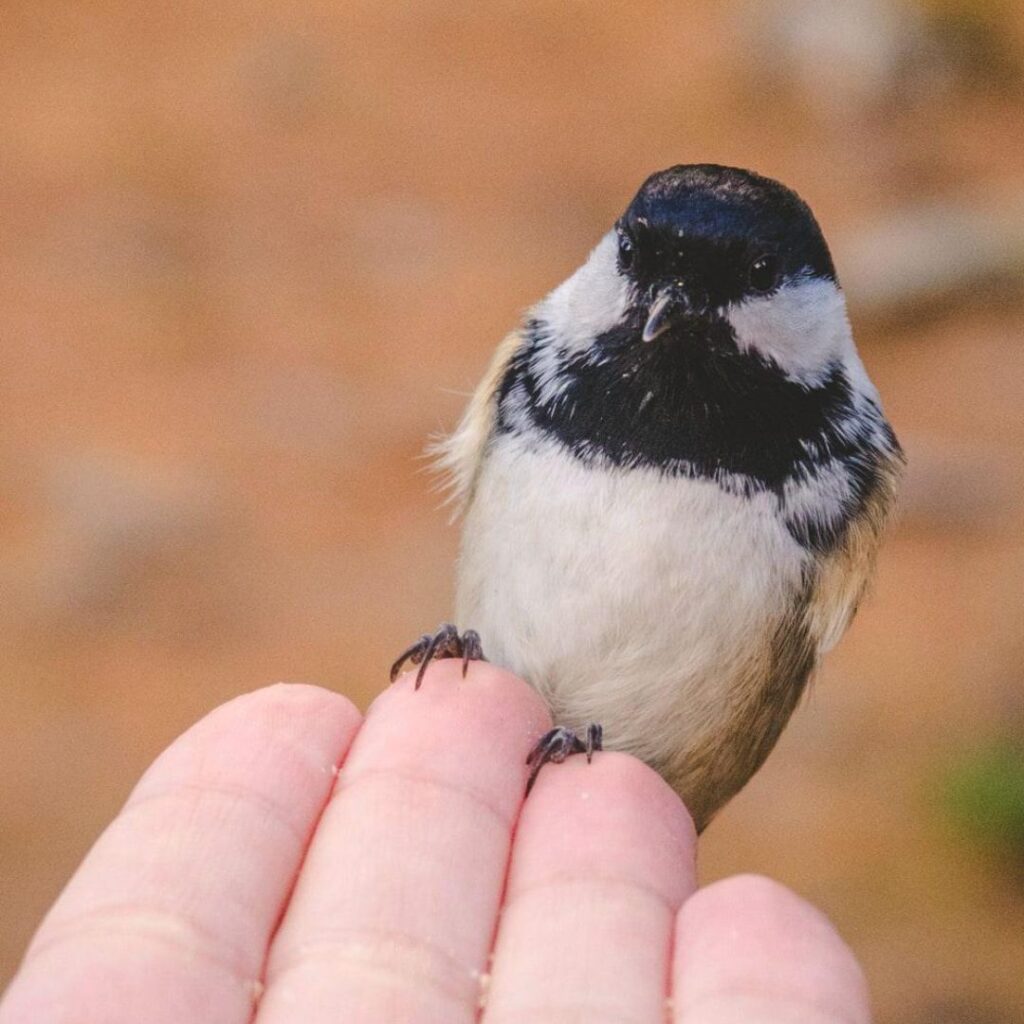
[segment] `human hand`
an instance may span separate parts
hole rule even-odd
[[[418,693],[407,674],[377,699],[364,721],[345,697],[313,686],[275,686],[238,698],[209,714],[158,757],[48,913],[0,1007],[0,1024],[244,1024],[473,1022],[508,1024],[571,1022],[722,1024],[860,1024],[869,1020],[864,983],[854,958],[822,914],[784,888],[763,878],[736,876],[695,892],[695,836],[684,807],[655,773],[626,754],[601,753],[544,769],[525,804],[526,754],[551,721],[539,696],[522,682],[487,664],[474,662],[465,681],[453,661],[433,665]]]

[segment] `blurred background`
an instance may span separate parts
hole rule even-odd
[[[0,36],[0,836],[0,983],[9,978],[36,922],[148,761],[200,714],[236,694],[279,679],[319,682],[369,703],[399,648],[449,615],[456,538],[419,458],[427,435],[452,425],[497,341],[531,303],[574,270],[650,171],[679,162],[731,162],[784,180],[811,202],[833,247],[863,354],[911,460],[902,520],[883,552],[877,587],[765,768],[709,829],[701,849],[704,880],[746,869],[776,875],[829,912],[866,966],[882,1024],[1002,1024],[1024,1021],[1024,266],[1024,8],[1011,0],[763,0],[759,2],[323,2],[131,4],[125,0],[5,1]]]

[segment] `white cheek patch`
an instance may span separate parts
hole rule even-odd
[[[852,335],[846,313],[843,294],[834,282],[816,278],[787,283],[772,295],[748,299],[727,309],[726,316],[734,330],[738,346],[743,350],[752,350],[773,360],[792,378],[808,386],[821,384],[835,363],[857,361]]]
[[[613,230],[606,234],[591,253],[585,264],[534,308],[533,315],[548,325],[550,335],[569,351],[588,348],[595,337],[620,324],[633,299],[631,283],[618,272],[617,256],[618,244],[617,233]]]

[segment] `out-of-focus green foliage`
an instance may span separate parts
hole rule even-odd
[[[1024,862],[1024,743],[999,740],[977,749],[963,758],[944,780],[943,801],[945,812],[959,830],[974,841],[1002,854],[1008,854]]]

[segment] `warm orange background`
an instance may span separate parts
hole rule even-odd
[[[365,2],[234,4],[6,0],[0,32],[0,637],[4,656],[0,721],[0,982],[10,975],[35,923],[150,758],[199,715],[232,695],[277,679],[318,681],[368,703],[398,648],[448,614],[455,538],[416,458],[428,433],[450,426],[496,343],[521,311],[580,263],[649,171],[677,162],[707,160],[748,166],[791,183],[812,203],[833,245],[841,277],[869,223],[895,224],[920,201],[999,205],[1024,191],[1020,69],[1024,56],[1024,18],[1009,4],[855,4],[879,39],[932,32],[950,9],[984,8],[995,50],[969,32],[897,72],[866,54],[826,57],[826,42],[775,38],[758,19],[816,7],[814,3]],[[1019,877],[950,828],[934,797],[945,770],[973,746],[1021,725],[1024,603],[1024,327],[1019,291],[952,288],[938,305],[873,304],[847,283],[861,347],[912,462],[904,519],[885,549],[876,590],[764,770],[708,831],[701,850],[704,879],[744,869],[775,874],[831,914],[866,965],[882,1022],[989,1024],[1024,1020],[1024,898]],[[883,246],[867,260],[885,282],[899,257]]]

